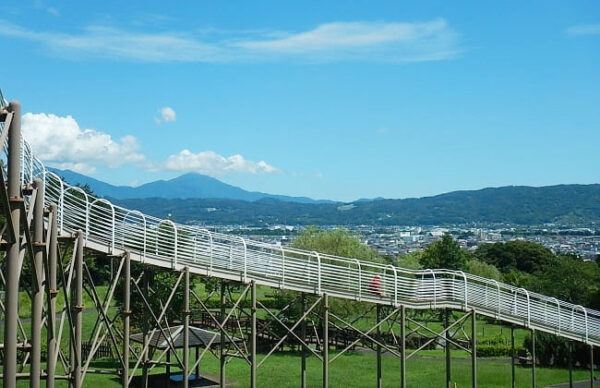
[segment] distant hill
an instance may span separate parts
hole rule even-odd
[[[527,225],[548,223],[579,224],[600,223],[600,184],[586,185],[562,185],[542,187],[513,186],[469,191],[457,191],[430,197],[405,199],[386,199],[348,203],[295,203],[266,198],[252,202],[220,199],[200,199],[174,200],[155,198],[115,201],[124,206],[136,208],[147,213],[160,217],[170,214],[179,222],[202,222],[218,224],[247,223],[263,224],[267,223],[347,225],[367,224],[376,225],[432,225],[482,223],[505,223]]]
[[[248,201],[254,201],[267,198],[283,201],[302,203],[331,203],[334,201],[320,200],[315,200],[305,197],[296,197],[247,191],[235,186],[230,185],[208,176],[195,173],[189,173],[170,180],[159,180],[136,187],[126,186],[115,186],[69,170],[50,169],[71,184],[88,184],[97,195],[119,199],[158,198],[173,199],[201,198],[206,199],[226,199]]]
[[[580,185],[560,185],[541,187],[513,186],[467,191],[457,191],[429,197],[402,199],[362,199],[349,203],[315,200],[305,197],[294,197],[247,191],[201,174],[186,174],[170,180],[160,180],[137,187],[114,186],[68,170],[53,170],[71,184],[89,184],[96,194],[113,199],[115,203],[159,217],[164,217],[169,213],[177,221],[186,223],[201,222],[220,224],[246,223],[263,224],[267,223],[347,225],[358,224],[385,225],[433,225],[479,223],[541,224],[550,222],[579,224],[600,223],[600,184]]]

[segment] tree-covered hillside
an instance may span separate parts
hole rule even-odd
[[[263,199],[251,202],[238,200],[214,199],[197,199],[173,200],[157,198],[114,200],[125,207],[135,208],[159,217],[170,215],[178,222],[239,223],[336,224],[340,225],[363,224],[390,225],[432,225],[480,222],[487,223],[536,224],[551,222],[587,224],[600,221],[600,184],[588,185],[561,185],[536,188],[521,186],[490,188],[474,191],[458,191],[431,197],[408,199],[384,199],[369,201],[358,201],[350,204],[332,203],[295,203],[269,199]]]

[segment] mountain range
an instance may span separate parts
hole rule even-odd
[[[88,184],[96,194],[107,197],[119,205],[140,210],[158,217],[172,216],[174,220],[185,223],[232,224],[238,223],[262,225],[269,224],[280,224],[355,225],[359,224],[382,225],[433,225],[479,223],[502,223],[528,225],[550,223],[575,224],[588,224],[600,223],[600,184],[579,185],[575,184],[539,187],[511,186],[464,191],[456,191],[424,198],[359,200],[349,203],[313,200],[305,197],[291,197],[246,191],[200,174],[187,174],[171,180],[153,182],[137,187],[114,186],[70,171],[56,171],[70,184]]]
[[[158,180],[135,187],[129,186],[115,186],[69,170],[63,170],[50,168],[50,170],[71,184],[89,185],[96,195],[118,199],[158,198],[171,199],[208,198],[218,198],[247,201],[254,201],[266,198],[289,202],[306,203],[331,203],[335,201],[321,200],[316,200],[306,197],[297,197],[281,195],[276,195],[259,192],[251,192],[235,186],[230,185],[208,176],[196,173],[188,173],[169,180]]]

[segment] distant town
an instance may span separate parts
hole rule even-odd
[[[551,225],[529,226],[494,225],[469,227],[465,226],[381,226],[360,225],[344,227],[348,230],[360,236],[362,241],[383,256],[397,256],[424,249],[432,242],[442,237],[446,233],[450,233],[464,249],[473,250],[483,244],[519,240],[533,241],[546,247],[555,253],[576,255],[585,260],[595,260],[600,254],[600,228]],[[241,236],[270,243],[289,245],[298,234],[303,230],[304,226],[273,225],[268,227],[262,226],[221,225],[209,227],[211,230],[237,234]],[[332,229],[340,226],[321,226],[320,229]]]

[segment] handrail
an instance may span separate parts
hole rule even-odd
[[[354,259],[355,263],[357,264],[358,272],[358,300],[360,301],[363,299],[361,298],[362,292],[362,271],[360,262],[358,259]]]
[[[110,207],[112,216],[111,221],[112,225],[111,230],[111,245],[110,249],[113,253],[115,246],[115,208],[113,204],[109,201],[103,198],[98,198],[96,199],[90,203],[90,213],[92,208],[97,202],[100,203],[104,203],[108,205]],[[61,193],[61,196],[64,196],[64,189]],[[63,209],[64,207],[64,197],[63,199]],[[89,224],[89,219],[85,222]],[[88,214],[88,219],[89,217],[89,212]],[[61,214],[62,216],[62,211]]]
[[[317,272],[318,276],[317,283],[317,293],[320,294],[321,294],[321,280],[322,276],[321,267],[321,258],[319,253],[315,251],[313,251],[313,255],[315,255],[317,259]]]
[[[244,249],[244,263],[243,280],[246,284],[247,280],[247,245],[245,239],[242,237],[239,238],[241,239]]]
[[[529,328],[531,324],[531,320],[530,299],[529,293],[526,289],[522,288],[517,288],[514,292],[514,315],[517,315],[517,297],[519,292],[521,292],[526,296],[527,300],[527,327]]]
[[[431,274],[433,279],[433,308],[435,309],[437,305],[437,301],[436,282],[436,277],[435,272],[431,269],[426,269],[425,268],[424,273],[421,278],[423,280],[424,275],[427,274]]]
[[[558,316],[558,324],[557,322],[558,330],[559,334],[561,330],[561,320],[560,322],[561,314],[560,301],[557,299],[553,297],[551,297],[547,299],[545,304],[543,305],[546,306],[548,302],[554,301],[557,307],[558,311],[557,318]]]
[[[143,263],[146,257],[147,243],[147,223],[145,215],[140,211],[138,210],[130,210],[124,215],[122,223],[124,228],[124,226],[125,222],[130,214],[132,215],[134,214],[139,215],[143,222],[143,252],[142,261]]]
[[[63,232],[64,216],[64,183],[62,179],[58,175],[51,171],[47,171],[47,175],[55,178],[58,183],[59,181],[60,187],[60,193],[58,203],[58,208],[59,212],[58,217],[59,217],[58,226],[59,232]],[[44,181],[45,187],[49,187],[49,182]]]
[[[501,312],[501,306],[500,291],[500,287],[499,282],[494,279],[489,279],[496,285],[497,291],[497,300],[498,308],[497,312],[499,316]],[[486,285],[487,287],[487,282]]]
[[[67,192],[69,190],[73,190],[83,194],[85,201],[86,205],[85,220],[85,237],[87,241],[87,239],[89,235],[89,201],[88,194],[81,188],[77,186],[69,186],[63,191]]]
[[[213,239],[212,235],[207,229],[201,228],[197,231],[203,233],[207,235],[209,239],[209,274],[212,274],[213,268]],[[196,236],[198,235],[197,233]]]
[[[394,274],[394,306],[397,307],[398,307],[398,285],[397,272],[396,268],[392,265],[391,264],[387,266],[387,268],[391,268]]]
[[[285,286],[285,257],[285,251],[281,245],[279,245],[282,257],[282,262],[281,281],[281,288],[284,288]]]
[[[574,323],[574,318],[575,310],[578,309],[583,312],[585,321],[585,341],[587,344],[588,340],[588,329],[589,331],[588,324],[588,318],[587,311],[584,306],[579,305],[575,305],[574,307],[573,305],[571,316],[572,314],[571,323],[571,329],[573,329]]]
[[[462,271],[456,271],[463,276],[464,280],[464,306],[465,310],[468,310],[468,283],[466,274]]]
[[[171,220],[169,219],[164,219],[157,224],[156,241],[156,248],[158,252],[159,242],[159,238],[160,226],[164,223],[169,224],[173,227],[174,233],[174,250],[173,263],[172,265],[173,269],[176,269],[178,261],[178,236],[177,227],[175,223]]]

